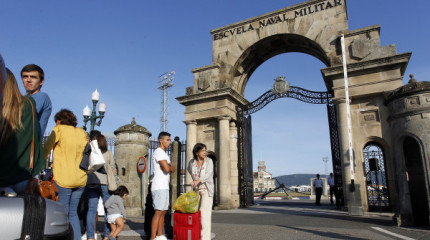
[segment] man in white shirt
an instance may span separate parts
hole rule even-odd
[[[314,204],[319,205],[321,205],[320,202],[321,197],[322,193],[323,182],[321,178],[320,180],[320,175],[318,174],[316,174],[316,179],[314,179],[314,185],[316,193],[316,203]]]
[[[168,209],[169,203],[169,193],[170,173],[175,173],[175,168],[171,162],[170,163],[170,158],[166,152],[171,142],[170,134],[166,132],[160,132],[158,139],[161,145],[154,152],[152,158],[152,163],[154,167],[154,176],[152,180],[151,192],[153,199],[153,205],[155,212],[151,224],[151,240],[168,240],[163,234],[164,217]]]
[[[330,173],[330,176],[327,181],[328,181],[329,189],[330,193],[330,197],[331,205],[334,205],[333,196],[334,193],[336,189],[335,188],[335,184],[334,180],[333,173]]]

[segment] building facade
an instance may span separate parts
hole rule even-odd
[[[272,178],[272,174],[266,171],[266,166],[264,161],[259,161],[258,164],[258,170],[257,172],[253,172],[253,178],[254,192],[259,193],[263,193],[271,191],[276,188],[276,180]]]

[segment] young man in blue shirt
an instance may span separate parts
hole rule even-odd
[[[40,91],[42,86],[44,83],[44,72],[42,68],[37,65],[33,64],[27,64],[21,71],[21,76],[23,83],[24,87],[26,90],[27,94],[32,96],[36,103],[36,110],[39,122],[39,135],[41,139],[45,132],[49,118],[51,114],[52,109],[52,105],[51,101],[49,97],[46,93]]]

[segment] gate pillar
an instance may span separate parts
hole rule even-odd
[[[188,120],[190,121],[184,121],[185,125],[186,123],[187,131],[186,135],[187,137],[186,154],[187,158],[185,162],[186,163],[184,167],[186,174],[186,180],[185,185],[186,183],[185,192],[192,190],[190,185],[189,187],[189,185],[192,181],[192,177],[191,176],[186,169],[187,169],[188,165],[188,163],[192,158],[193,160],[193,155],[192,151],[194,146],[197,142],[196,140],[197,134],[196,136],[197,130],[196,132],[197,125],[197,121],[193,120]]]
[[[231,117],[227,116],[218,117],[219,127],[219,173],[220,203],[217,209],[228,209],[232,208],[231,197],[231,190],[230,167],[230,123]]]
[[[363,215],[363,209],[361,200],[360,187],[360,183],[355,183],[351,186],[351,178],[350,171],[355,169],[355,166],[351,166],[349,159],[349,155],[348,136],[348,132],[346,112],[346,108],[345,97],[342,98],[334,99],[334,101],[337,106],[338,110],[337,114],[340,149],[343,170],[341,171],[345,174],[342,174],[343,178],[343,185],[345,200],[347,204],[348,208],[348,213],[351,215]],[[356,154],[354,152],[354,158],[356,158]]]

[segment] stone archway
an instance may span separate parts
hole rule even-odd
[[[411,204],[412,210],[412,214],[414,225],[429,226],[429,206],[428,191],[426,181],[427,177],[426,176],[425,166],[424,162],[422,158],[422,154],[421,149],[418,142],[411,137],[406,137],[403,142],[403,147],[405,166],[407,185],[408,185]]]
[[[250,104],[243,94],[249,78],[257,67],[270,58],[282,53],[295,52],[310,54],[323,62],[328,68],[320,69],[328,91],[333,94],[333,102],[336,108],[343,182],[344,194],[349,213],[355,215],[363,213],[363,203],[362,198],[365,194],[365,183],[363,173],[363,156],[361,150],[369,138],[389,138],[389,134],[382,126],[386,125],[389,111],[384,103],[386,91],[391,91],[401,86],[404,72],[410,57],[411,53],[397,54],[395,46],[380,46],[380,25],[350,31],[348,28],[346,0],[311,0],[212,30],[212,64],[192,70],[194,79],[192,87],[188,87],[184,96],[176,98],[185,108],[185,123],[187,127],[187,155],[192,157],[191,150],[195,143],[204,142],[217,156],[219,163],[219,208],[231,209],[239,207],[238,181],[239,177],[238,168],[237,119],[236,108]],[[339,38],[340,34],[345,34],[346,58],[348,63],[349,87],[354,156],[356,160],[353,167],[349,161],[348,152],[346,110],[341,48]],[[356,181],[351,185],[350,171],[352,167],[356,171]],[[187,175],[187,183],[191,177]],[[391,159],[385,160],[391,164]]]
[[[318,59],[327,66],[331,66],[330,61],[324,50],[315,42],[301,35],[293,34],[277,34],[263,39],[252,45],[245,51],[242,54],[238,59],[236,63],[231,69],[229,75],[233,76],[233,89],[237,89],[240,94],[244,95],[245,88],[248,81],[253,72],[263,63],[267,60],[277,55],[290,52],[298,52],[308,54]]]

